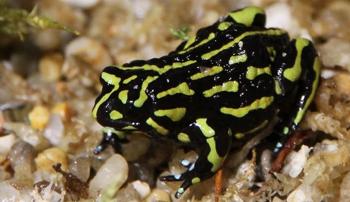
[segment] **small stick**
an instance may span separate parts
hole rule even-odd
[[[218,171],[215,176],[215,202],[219,202],[219,198],[222,192],[222,180],[223,170],[221,169],[219,170]]]

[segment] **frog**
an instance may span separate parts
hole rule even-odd
[[[263,130],[278,116],[278,121],[275,125],[273,135],[277,137],[276,150],[282,147],[286,140],[299,126],[314,97],[319,83],[320,67],[320,60],[312,41],[299,37],[291,40],[286,30],[275,28],[265,28],[266,14],[262,8],[251,6],[232,11],[209,26],[199,29],[195,35],[180,43],[176,49],[164,56],[145,60],[135,60],[122,65],[113,65],[105,67],[100,76],[102,89],[93,106],[92,115],[103,128],[103,138],[94,151],[99,154],[110,144],[119,152],[122,144],[128,141],[127,135],[140,130],[151,137],[167,138],[196,150],[199,155],[195,162],[181,161],[186,171],[179,175],[174,174],[159,177],[163,181],[183,181],[174,195],[178,199],[189,187],[213,176],[223,165],[232,148],[239,143],[250,139]]]

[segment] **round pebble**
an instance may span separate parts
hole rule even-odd
[[[89,186],[89,192],[91,196],[97,196],[100,192],[104,195],[113,196],[125,182],[127,180],[128,174],[128,165],[126,161],[122,156],[118,154],[114,154],[108,159],[106,161],[100,168],[97,172],[95,177],[90,181]]]
[[[12,146],[15,142],[16,140],[16,136],[13,134],[8,134],[10,135],[0,136],[0,154],[5,154],[9,152]]]
[[[51,147],[51,148],[45,150],[38,155],[35,159],[35,163],[38,170],[42,170],[50,172],[55,172],[52,166],[57,164],[60,163],[61,165],[62,170],[64,170],[66,171],[68,167],[68,161],[67,156],[65,152],[59,148],[55,147]]]
[[[143,199],[147,196],[149,195],[150,191],[150,186],[146,183],[138,180],[133,182],[132,181],[132,185],[134,188],[139,194],[141,198],[142,199]]]
[[[44,129],[47,124],[48,123],[50,114],[48,108],[44,106],[38,105],[39,106],[35,106],[31,112],[29,114],[29,118],[32,128],[41,130]]]
[[[82,181],[85,182],[89,179],[90,175],[91,162],[90,159],[83,157],[79,157],[75,159],[70,163],[70,169],[69,169],[71,173],[77,177]]]
[[[153,189],[149,196],[147,197],[145,201],[148,202],[170,202],[171,200],[169,195],[170,194],[165,191],[160,189]]]
[[[102,68],[113,63],[108,51],[106,47],[100,42],[94,39],[87,37],[79,37],[69,43],[66,47],[65,53],[66,57],[74,57],[90,65],[95,69],[100,72]]]
[[[11,166],[15,172],[16,177],[17,176],[21,176],[25,177],[27,176],[31,176],[34,169],[34,158],[36,153],[34,147],[28,143],[23,141],[17,141],[11,148],[11,150],[8,157],[10,161],[11,165]]]
[[[57,53],[54,53],[46,55],[44,57],[40,59],[39,64],[39,71],[41,76],[44,80],[48,82],[52,82],[56,81],[60,78],[61,74],[61,71],[63,63],[63,57],[61,54]]]

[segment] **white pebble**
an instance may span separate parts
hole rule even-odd
[[[321,73],[321,77],[324,79],[329,79],[333,77],[336,73],[335,71],[331,70],[322,70]]]
[[[96,176],[90,181],[89,186],[89,192],[91,196],[96,196],[100,193],[105,194],[103,193],[114,195],[126,181],[128,176],[128,165],[126,161],[122,156],[118,154],[114,154],[108,159],[106,161],[101,167],[96,174]]]
[[[64,126],[63,124],[60,116],[56,114],[52,115],[51,115],[49,122],[44,131],[44,136],[48,139],[51,144],[57,146],[61,141],[63,137],[64,133]]]
[[[60,0],[72,6],[85,9],[88,8],[90,8],[94,6],[101,1],[99,0]]]
[[[5,154],[9,152],[13,144],[15,143],[16,139],[15,135],[14,134],[10,134],[5,136],[0,137],[0,154]]]
[[[290,154],[288,156],[286,160],[287,162],[282,171],[284,174],[288,174],[289,176],[294,178],[298,176],[302,171],[304,167],[308,157],[311,150],[312,149],[307,146],[303,145],[299,151],[297,152],[293,152]]]
[[[159,189],[153,189],[153,190],[150,195],[146,198],[146,202],[155,202],[159,201],[166,202],[170,202],[171,200],[169,195],[166,191]]]
[[[112,64],[112,59],[107,49],[101,42],[91,38],[85,37],[79,37],[69,43],[66,47],[65,53],[66,57],[72,57],[80,60],[90,65],[94,68],[99,71],[106,66]],[[66,64],[70,60],[66,60],[63,66],[64,69],[68,68],[70,64]]]
[[[142,199],[143,199],[151,193],[150,188],[148,184],[144,182],[138,180],[133,182],[132,181],[132,185],[134,189],[138,192],[141,198]]]

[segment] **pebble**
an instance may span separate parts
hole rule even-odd
[[[326,66],[330,67],[339,66],[344,68],[345,69],[350,70],[350,60],[349,56],[350,52],[350,44],[348,41],[341,39],[336,38],[332,38],[324,44],[319,48],[322,63]]]
[[[171,197],[170,199],[169,193],[166,192],[166,191],[159,189],[155,188],[157,189],[153,189],[149,196],[147,197],[145,201],[148,202],[171,202]]]
[[[39,154],[38,155],[35,159],[35,163],[37,168],[37,170],[42,170],[47,171],[53,173],[55,173],[54,169],[51,167],[59,163],[61,164],[61,169],[66,171],[68,167],[68,161],[66,153],[61,149],[57,147],[52,147],[50,148],[45,150]]]
[[[58,81],[61,75],[61,71],[63,63],[64,60],[62,55],[58,53],[50,53],[52,54],[48,54],[41,58],[39,62],[39,71],[41,76],[45,81],[49,82],[53,82]]]
[[[348,172],[344,177],[342,180],[340,187],[340,191],[339,202],[346,202],[350,201],[350,191],[349,193],[350,185],[350,172]]]
[[[10,150],[12,146],[15,142],[16,140],[16,136],[13,134],[8,134],[10,135],[0,136],[0,154],[7,154]]]
[[[73,110],[70,105],[66,102],[62,102],[55,104],[53,108],[52,109],[52,113],[60,115],[61,118],[65,121],[66,121],[70,120],[74,113]]]
[[[66,47],[65,52],[65,56],[68,57],[73,57],[92,66],[94,69],[100,72],[102,68],[113,63],[110,55],[107,49],[101,42],[89,37],[78,37],[69,43]],[[70,66],[67,63],[63,65],[67,67],[66,65]]]
[[[8,156],[9,159],[11,164],[12,169],[15,171],[15,174],[18,178],[18,176],[25,177],[31,176],[33,171],[34,171],[34,158],[36,154],[36,152],[33,146],[26,142],[22,141],[17,141],[11,148],[11,150]]]
[[[48,139],[51,144],[56,146],[60,144],[63,138],[64,134],[64,125],[62,121],[60,116],[56,114],[54,114],[50,116],[50,119],[43,133],[44,136]]]
[[[90,181],[89,186],[89,192],[91,196],[96,196],[100,193],[106,197],[110,196],[111,197],[115,195],[115,194],[125,182],[128,176],[128,165],[126,161],[122,156],[118,154],[114,154],[108,159],[106,161],[100,168],[97,172],[94,178]]]
[[[87,158],[83,157],[79,157],[75,159],[70,163],[70,165],[69,169],[71,173],[80,179],[82,181],[86,183],[90,176],[91,165],[91,161]]]
[[[49,146],[49,144],[48,140],[37,131],[27,124],[21,123],[6,122],[4,125],[5,128],[14,132],[18,138],[19,137],[22,140],[32,145],[38,151],[39,151],[43,150]]]
[[[151,193],[150,186],[146,183],[138,180],[136,181],[135,181],[131,183],[134,188],[139,194],[141,198],[142,199],[143,199],[150,194],[150,191]]]
[[[29,116],[29,120],[31,124],[32,128],[40,130],[44,129],[49,121],[50,113],[47,107],[40,105],[36,106],[35,106],[31,112],[30,112],[28,116]]]
[[[99,0],[60,0],[72,6],[80,8],[85,9],[91,8],[98,4],[101,1]]]
[[[288,175],[293,178],[296,178],[302,171],[309,155],[309,152],[312,150],[308,146],[302,145],[301,149],[297,152],[291,152],[287,157],[285,164],[282,171],[283,173]]]

